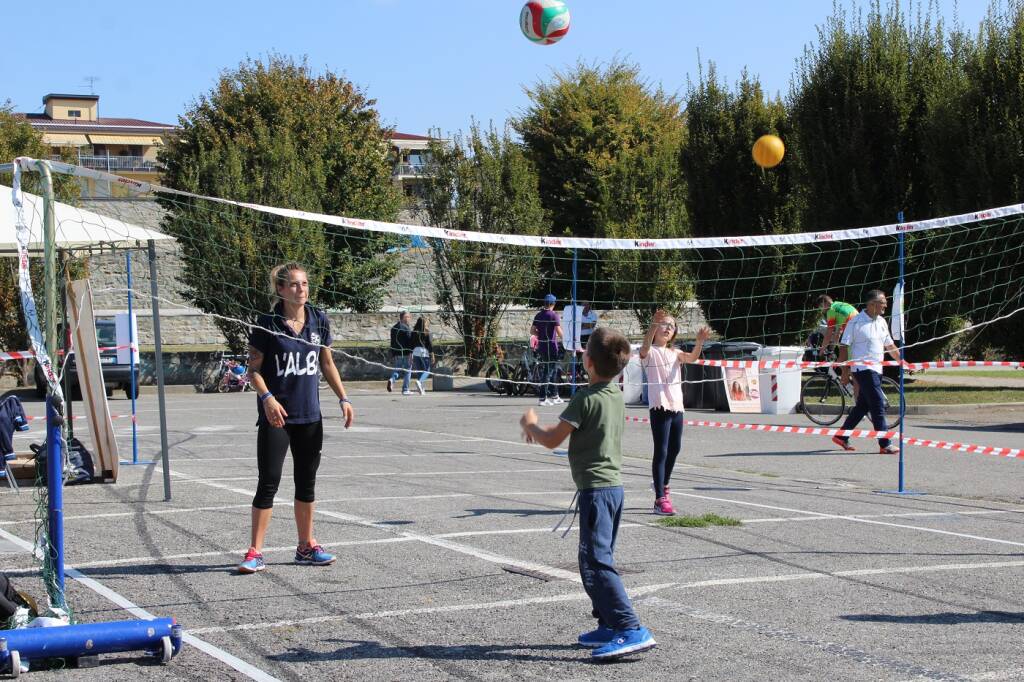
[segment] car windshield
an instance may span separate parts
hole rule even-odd
[[[108,347],[116,345],[116,329],[114,324],[103,324],[101,323],[96,325],[96,329],[98,344],[101,347]]]

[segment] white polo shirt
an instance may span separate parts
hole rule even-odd
[[[884,358],[886,346],[894,345],[886,320],[880,315],[873,320],[866,311],[862,311],[848,321],[841,339],[841,344],[849,347],[848,359],[870,361],[868,365],[856,365],[852,366],[852,371],[870,370],[882,374],[882,367],[881,362]]]

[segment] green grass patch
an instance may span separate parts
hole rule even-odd
[[[1024,371],[1011,369],[1003,370],[967,369],[937,369],[924,372],[919,377],[924,381],[930,381],[934,379],[940,379],[947,376],[954,377],[976,377],[1002,379],[1019,379],[1024,380]]]
[[[1024,389],[1018,388],[952,386],[938,383],[928,384],[915,384],[906,385],[906,397],[908,405],[947,405],[981,403],[1005,403],[1024,402]]]
[[[779,475],[771,473],[763,472],[756,471],[747,469],[735,469],[739,473],[743,473],[747,474],[756,475],[769,478],[779,478]]]
[[[700,528],[711,526],[737,526],[741,525],[741,521],[737,519],[729,517],[725,517],[711,513],[707,513],[700,516],[688,515],[666,517],[658,519],[655,523],[667,527],[677,527]]]

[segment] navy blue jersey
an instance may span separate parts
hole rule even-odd
[[[269,390],[288,413],[286,424],[305,424],[319,421],[321,417],[318,389],[320,366],[320,346],[330,346],[332,339],[326,312],[305,304],[305,325],[298,335],[287,324],[283,314],[283,307],[280,302],[271,314],[263,314],[259,316],[249,338],[249,344],[264,355],[260,372]],[[267,423],[262,407],[258,405],[258,424]]]

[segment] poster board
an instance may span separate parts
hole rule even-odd
[[[741,413],[761,413],[759,376],[757,368],[752,367],[744,368],[723,368],[723,379],[730,412]]]
[[[90,284],[87,279],[69,282],[67,306],[69,324],[73,334],[73,347],[75,351],[75,364],[83,399],[84,413],[88,423],[93,445],[98,459],[95,463],[97,474],[106,482],[117,482],[119,456],[104,384],[93,310],[93,303]]]

